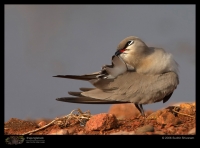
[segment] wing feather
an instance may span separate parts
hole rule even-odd
[[[111,100],[120,101],[118,100],[124,101],[141,104],[147,104],[161,101],[162,100],[167,96],[171,94],[177,86],[179,82],[177,73],[171,72],[166,73],[162,74],[156,75],[151,75],[139,74],[135,72],[127,72],[121,75],[120,75],[111,82],[107,83],[106,90],[102,89],[96,89],[84,92],[81,93],[81,95],[88,97],[105,100]]]
[[[59,101],[73,103],[88,104],[117,104],[126,103],[130,103],[128,102],[113,101],[103,100],[95,99],[87,97],[61,97],[63,98],[58,98],[55,100]]]

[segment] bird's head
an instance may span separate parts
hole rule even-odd
[[[133,66],[134,67],[136,67],[138,62],[140,61],[142,57],[143,57],[147,54],[149,49],[147,45],[139,38],[134,36],[130,36],[122,40],[119,44],[117,48],[117,51],[115,53],[116,56],[120,56],[124,61],[124,62]]]

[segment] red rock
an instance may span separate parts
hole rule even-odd
[[[164,125],[168,124],[172,125],[176,125],[180,122],[178,118],[176,118],[171,112],[167,112],[162,114],[157,118],[157,123],[160,124],[164,124]]]
[[[47,134],[50,135],[55,135],[55,133],[59,130],[57,129],[53,129]]]
[[[69,134],[73,134],[75,131],[75,127],[74,127],[67,129]]]
[[[135,135],[135,132],[133,131],[129,132],[125,131],[118,131],[120,132],[110,133],[110,135]]]
[[[154,135],[154,132],[146,132],[147,135]]]
[[[153,120],[157,119],[160,115],[166,112],[166,109],[162,109],[164,110],[159,110],[155,112],[152,113],[148,116],[147,117],[148,120]]]
[[[164,127],[161,125],[157,125],[156,129],[157,127],[157,130],[160,130]]]
[[[58,130],[57,128],[57,130],[53,129],[47,134],[50,135],[68,135],[69,134],[67,130],[66,129],[62,129]]]
[[[133,122],[134,127],[135,126],[139,126],[141,123],[138,121],[134,121],[136,122]]]
[[[174,133],[178,135],[182,135],[183,133],[182,129],[179,129]]]
[[[81,131],[76,134],[78,135],[86,135],[84,131]]]
[[[165,128],[168,128],[172,126],[174,124],[171,123],[169,123],[165,125]]]
[[[190,115],[194,114],[196,110],[194,105],[191,103],[184,103],[180,104],[180,111],[178,112]]]
[[[46,125],[47,123],[44,121],[40,121],[38,124],[39,127],[42,127]]]
[[[155,130],[154,135],[165,135],[165,133],[161,131],[156,131]]]
[[[167,131],[171,133],[172,134],[176,133],[175,132],[175,130],[174,126],[170,126],[172,127],[167,128]]]
[[[164,133],[167,133],[167,129],[162,129],[163,134]]]
[[[180,108],[190,109],[193,105],[190,103],[181,103],[180,106]]]
[[[154,132],[154,127],[150,125],[145,125],[145,126],[138,128],[135,132],[135,133],[140,134],[148,132]]]
[[[195,135],[196,133],[196,128],[191,129],[188,133],[190,135]]]
[[[149,124],[150,123],[152,125],[157,124],[156,120],[150,120]]]
[[[113,114],[119,119],[126,119],[133,118],[137,117],[140,113],[133,103],[129,103],[125,104],[116,104],[111,106],[108,112],[108,113]]]
[[[85,129],[88,131],[99,130],[104,131],[102,130],[107,130],[117,127],[117,122],[118,122],[115,116],[116,115],[104,113],[100,113],[102,114],[99,114],[92,116],[88,122],[86,124]]]

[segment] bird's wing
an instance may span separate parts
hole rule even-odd
[[[81,102],[81,101],[89,103],[89,102],[97,104],[104,102],[104,104],[110,104],[110,102],[130,102],[140,104],[147,104],[161,101],[166,102],[171,96],[174,90],[179,82],[177,74],[173,72],[163,73],[165,74],[150,75],[140,74],[134,71],[128,71],[127,65],[117,56],[112,56],[112,65],[107,65],[103,67],[101,71],[90,74],[82,75],[79,76],[75,75],[59,75],[54,77],[58,77],[67,78],[71,79],[86,80],[92,83],[96,88],[87,88],[82,91],[84,92],[69,92],[70,95],[77,96],[73,98],[71,97],[65,97],[65,99],[56,99],[60,101],[71,102],[74,100],[74,103]],[[99,99],[94,101],[93,99]]]
[[[87,97],[86,97],[80,94],[83,92],[69,92],[67,93],[73,96],[77,96],[75,97],[63,97],[55,99],[58,101],[73,103],[89,104],[116,104],[127,103],[131,103],[129,102],[113,101],[98,99]],[[87,91],[93,90],[97,88],[80,88],[80,90],[84,92]]]
[[[135,72],[125,72],[114,79],[114,81],[107,83],[105,89],[98,89],[98,88],[91,90],[83,92],[80,94],[83,96],[91,98],[104,100],[129,102],[141,104],[147,104],[162,101],[162,100],[165,102],[170,98],[170,94],[173,93],[174,89],[175,89],[179,82],[177,73],[171,72],[170,72],[158,75],[149,75],[139,74]],[[165,100],[162,99],[166,98]]]
[[[92,79],[96,79],[96,76],[99,75],[100,71],[99,72],[91,73],[92,74],[78,75],[57,75],[52,77],[65,78],[79,80],[84,80],[88,81]]]
[[[125,102],[115,101],[103,100],[97,99],[86,97],[61,97],[63,98],[58,98],[55,100],[59,101],[73,103],[88,104],[116,104],[127,103],[131,103],[129,102]]]
[[[127,71],[128,69],[127,65],[124,62],[121,58],[117,56],[113,56],[112,59],[112,65],[106,65],[102,67],[102,70],[94,73],[82,75],[60,75],[54,76],[52,77],[66,78],[71,79],[82,80],[89,81],[91,84],[100,89],[104,89],[106,88],[108,83],[112,82],[117,76]]]

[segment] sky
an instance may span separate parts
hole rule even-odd
[[[5,74],[4,81],[5,93],[4,97],[5,103],[4,107],[5,111],[4,118],[6,122],[11,118],[27,119],[50,118],[54,118],[69,114],[73,110],[79,108],[83,111],[90,110],[91,114],[96,114],[108,111],[111,105],[98,105],[78,104],[55,101],[56,98],[69,96],[67,91],[79,91],[79,87],[93,87],[90,83],[84,81],[56,78],[51,76],[68,74],[80,75],[98,71],[106,64],[111,64],[111,57],[115,52],[120,41],[129,36],[136,36],[140,38],[149,46],[161,47],[172,54],[179,65],[179,79],[180,83],[170,99],[164,104],[161,102],[142,106],[146,110],[156,110],[178,102],[194,102],[196,98],[196,86],[195,88],[196,77],[195,73],[196,67],[195,50],[196,40],[195,36],[196,30],[195,9],[195,5],[4,5],[5,19],[4,25],[5,29],[4,34],[5,45],[4,52],[5,65],[4,74]]]

